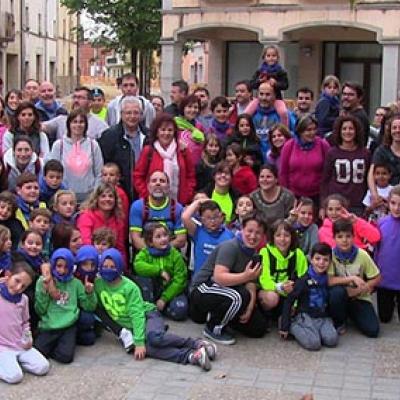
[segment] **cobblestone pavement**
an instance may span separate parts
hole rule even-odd
[[[299,400],[304,393],[314,393],[314,400],[400,400],[400,323],[394,322],[389,325],[383,325],[380,339],[368,339],[351,329],[341,339],[337,349],[323,349],[317,353],[303,350],[293,341],[281,342],[275,330],[262,339],[250,339],[239,337],[236,346],[219,346],[219,356],[210,372],[203,372],[198,367],[181,365],[149,359],[140,362],[134,361],[132,356],[125,354],[120,346],[108,332],[91,348],[78,347],[75,360],[71,365],[64,366],[53,362],[49,376],[41,378],[33,377],[27,374],[21,384],[13,386],[0,383],[0,400],[51,400],[77,399],[86,400],[131,400],[238,399]],[[199,336],[202,326],[188,323],[170,323],[170,330],[183,335]]]

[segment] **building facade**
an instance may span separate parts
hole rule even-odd
[[[366,88],[365,104],[370,111],[379,104],[384,104],[397,98],[400,81],[400,2],[391,0],[368,0],[356,1],[352,7],[349,0],[163,0],[162,57],[161,87],[164,94],[168,93],[171,81],[181,77],[182,45],[189,40],[208,42],[208,71],[207,82],[212,95],[221,93],[232,95],[235,81],[251,77],[260,62],[260,55],[265,45],[274,44],[280,48],[282,63],[289,72],[290,85],[285,97],[294,97],[297,87],[310,86],[317,95],[323,75],[334,74],[342,80],[356,80]]]

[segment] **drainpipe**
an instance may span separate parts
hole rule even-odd
[[[26,54],[25,47],[24,24],[25,6],[25,0],[20,0],[20,54],[20,78],[19,87],[21,87],[25,77],[25,52]]]
[[[47,49],[48,43],[48,26],[47,22],[48,14],[48,0],[45,0],[44,21],[44,79],[42,80],[49,80],[50,82],[50,78],[47,76],[48,68],[48,47]],[[55,84],[55,81],[51,83]]]

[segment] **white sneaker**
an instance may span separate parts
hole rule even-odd
[[[135,347],[132,333],[131,331],[125,328],[122,328],[119,335],[119,340],[122,345],[127,353],[130,353],[134,348]]]

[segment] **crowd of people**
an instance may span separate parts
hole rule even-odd
[[[168,107],[161,96],[141,97],[136,76],[128,72],[119,81],[121,94],[107,104],[101,88],[76,87],[70,113],[56,100],[54,84],[28,79],[23,90],[10,90],[0,104],[0,379],[10,383],[22,381],[24,371],[43,376],[49,369],[49,357],[61,363],[72,363],[77,345],[94,345],[104,327],[138,360],[149,357],[185,364],[195,364],[208,371],[217,355],[217,345],[234,345],[236,331],[250,337],[262,337],[276,327],[282,339],[292,336],[308,351],[337,345],[350,320],[365,337],[378,338],[381,323],[391,322],[395,309],[400,313],[400,275],[395,254],[400,254],[400,112],[397,102],[378,108],[371,124],[363,107],[363,88],[355,82],[343,82],[331,75],[324,77],[319,98],[314,103],[314,93],[307,87],[298,88],[295,108],[290,108],[281,95],[290,83],[275,46],[267,46],[262,55],[262,63],[251,79],[236,82],[234,99],[218,96],[211,100],[208,88],[200,85],[191,90],[183,79],[172,83]],[[203,338],[181,337],[167,330],[165,318],[181,322],[189,318],[204,326]],[[377,312],[371,299],[377,294]]]

